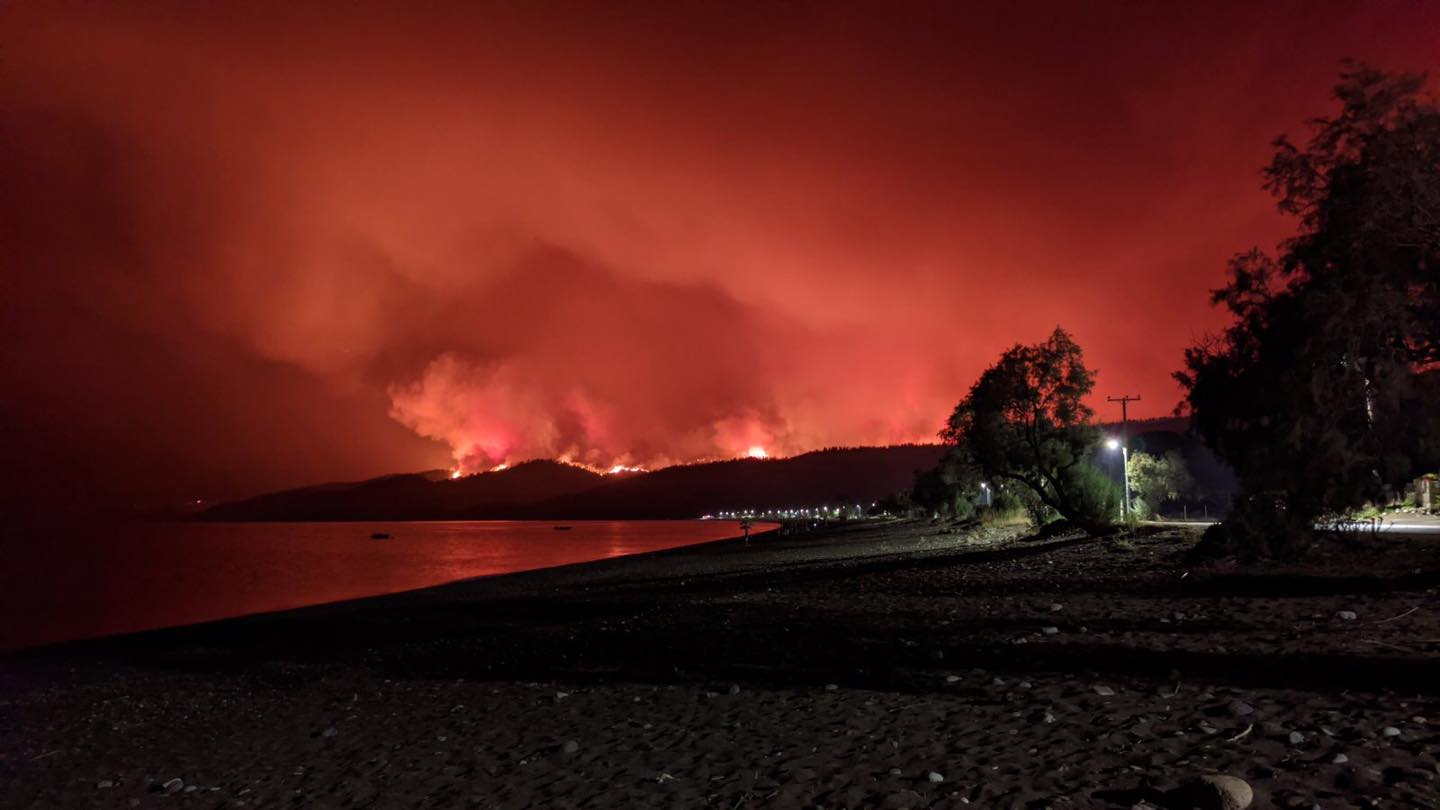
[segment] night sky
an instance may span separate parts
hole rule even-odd
[[[1132,416],[1168,415],[1179,398],[1171,377],[1184,347],[1222,322],[1206,301],[1235,251],[1274,244],[1288,229],[1259,185],[1272,138],[1332,109],[1327,95],[1346,56],[1394,69],[1440,68],[1440,5],[1410,2],[1233,4],[1141,3],[904,4],[906,11],[830,3],[515,4],[371,3],[46,3],[18,1],[0,7],[0,432],[9,505],[88,503],[146,505],[457,464],[470,473],[531,456],[650,466],[743,454],[754,445],[778,456],[831,446],[930,440],[979,372],[1011,343],[1042,340],[1057,323],[1073,331],[1099,375],[1097,394],[1142,394]]]

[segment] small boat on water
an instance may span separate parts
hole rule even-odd
[[[392,539],[392,535],[390,533],[377,531],[371,534],[370,539],[375,540],[381,540]]]
[[[565,525],[556,525],[552,527],[555,531],[569,531],[573,529],[573,526]]]

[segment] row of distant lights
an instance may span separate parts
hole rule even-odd
[[[848,506],[799,508],[787,509],[753,509],[730,511],[723,511],[713,514],[707,514],[701,519],[750,519],[757,518],[822,519],[840,516],[843,511],[861,514],[865,507],[857,503],[853,507]],[[872,501],[871,508],[879,505]]]

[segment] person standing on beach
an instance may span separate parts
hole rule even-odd
[[[748,519],[741,521],[740,526],[744,533],[744,543],[748,546],[751,523]]]

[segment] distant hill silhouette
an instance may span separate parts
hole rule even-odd
[[[647,473],[606,476],[559,462],[540,460],[525,462],[505,470],[451,480],[436,472],[394,475],[351,484],[329,484],[274,493],[212,507],[197,517],[213,521],[316,521],[462,519],[642,519],[689,518],[732,509],[815,506],[824,504],[869,503],[911,486],[915,471],[934,467],[945,450],[940,445],[907,445],[890,447],[828,449],[783,459],[748,459],[678,466]]]
[[[1178,435],[1187,434],[1190,428],[1190,416],[1169,416],[1143,419],[1131,419],[1128,424],[1129,435],[1136,436],[1145,433],[1170,433]],[[1118,420],[1098,423],[1100,428],[1107,435],[1118,435],[1122,429],[1122,423]]]
[[[743,459],[672,467],[614,482],[602,487],[544,501],[526,515],[537,517],[637,519],[683,518],[730,510],[784,508],[847,503],[870,503],[912,486],[915,471],[933,468],[945,450],[939,445],[912,445],[895,447],[831,449],[783,459]],[[494,517],[484,510],[474,510],[472,517]]]

